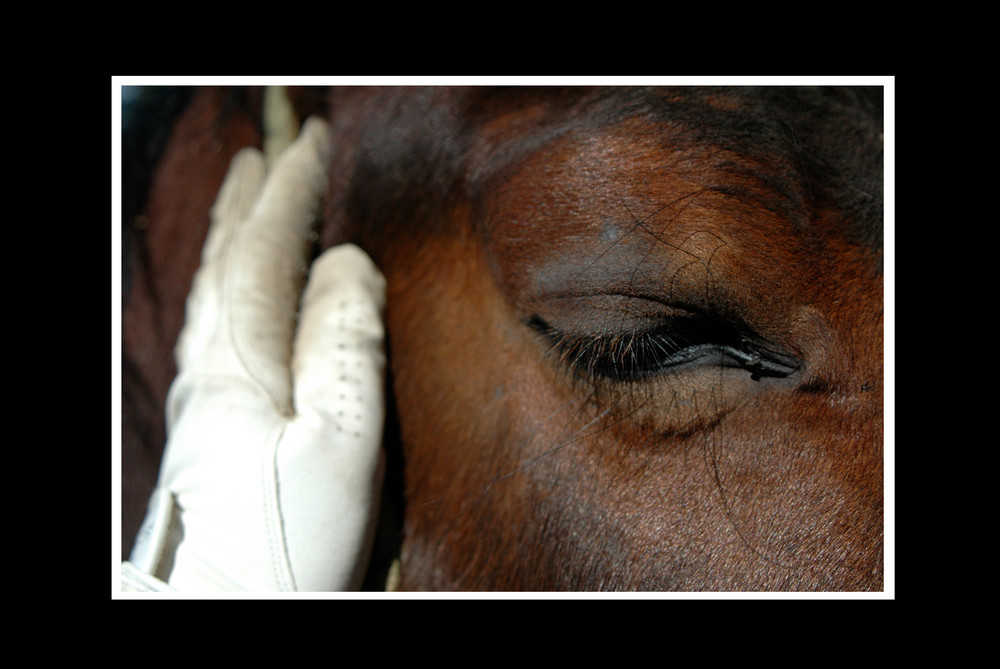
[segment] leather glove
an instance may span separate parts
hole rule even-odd
[[[384,417],[383,278],[363,251],[349,244],[328,250],[309,269],[306,262],[319,203],[325,191],[329,129],[322,120],[308,119],[297,141],[282,154],[268,175],[261,152],[247,148],[235,156],[212,212],[212,223],[187,305],[185,325],[175,349],[179,371],[168,396],[167,417],[168,441],[145,523],[122,575],[127,588],[146,590],[171,589],[183,592],[242,591],[326,591],[358,589],[367,565],[382,479],[381,441]]]

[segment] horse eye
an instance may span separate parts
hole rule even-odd
[[[592,334],[568,333],[552,326],[536,314],[529,319],[527,325],[544,337],[563,362],[576,372],[620,382],[638,381],[652,376],[698,365],[744,368],[755,381],[765,377],[786,377],[799,369],[799,363],[793,356],[779,352],[758,337],[748,333],[742,328],[701,316],[671,318],[651,330]]]

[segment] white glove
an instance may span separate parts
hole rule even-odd
[[[157,588],[191,592],[232,591],[333,591],[359,588],[367,565],[382,479],[381,439],[384,419],[383,278],[366,254],[351,244],[330,249],[314,263],[305,292],[306,260],[319,203],[325,190],[329,129],[323,121],[308,119],[297,141],[281,155],[265,182],[265,160],[258,150],[246,149],[236,154],[212,212],[213,221],[187,304],[186,322],[176,349],[179,373],[167,399],[168,442],[148,515],[123,574]]]

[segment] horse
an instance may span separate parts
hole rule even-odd
[[[402,87],[290,89],[298,116],[321,115],[330,121],[334,157],[316,251],[349,241],[368,251],[387,279],[388,463],[383,531],[368,587],[416,591],[879,591],[884,588],[883,339],[883,101],[880,87]],[[207,225],[207,211],[237,145],[262,143],[259,92],[198,88],[177,115],[150,187],[135,273],[123,308],[125,376],[124,405],[123,458],[143,484],[124,494],[123,537],[137,524],[164,438],[159,412],[172,374],[169,352],[182,322],[183,301]]]

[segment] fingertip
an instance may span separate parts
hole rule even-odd
[[[327,122],[317,117],[309,117],[305,121],[297,138],[275,161],[272,171],[276,173],[282,173],[295,172],[304,170],[305,174],[318,177],[324,181],[326,167],[331,151],[329,126]],[[296,179],[302,179],[300,174]]]
[[[202,254],[203,261],[208,261],[215,257],[238,224],[248,216],[256,201],[266,177],[266,166],[263,153],[251,147],[247,147],[236,153],[230,163],[229,169],[211,210],[212,225],[209,231]]]
[[[246,216],[255,201],[266,176],[266,161],[263,153],[252,147],[245,147],[236,153],[230,163],[229,169],[221,187],[215,206],[215,210],[224,210],[228,214],[232,214],[241,219]]]
[[[320,150],[320,155],[325,159],[329,156],[331,132],[329,124],[324,120],[315,116],[311,116],[306,119],[299,136]]]
[[[381,384],[384,362],[384,326],[382,313],[385,299],[385,280],[366,253],[354,245],[343,245],[326,251],[313,265],[303,299],[294,351],[293,374],[295,381],[296,406],[304,410],[309,407],[320,411],[355,401],[365,404],[376,400]]]
[[[347,243],[326,250],[314,262],[310,272],[309,284],[313,287],[313,292],[327,293],[338,290],[361,294],[372,302],[381,310],[385,301],[386,280],[368,254],[355,244]]]

